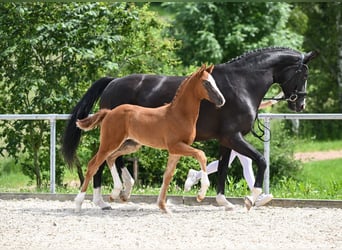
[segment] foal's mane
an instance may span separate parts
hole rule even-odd
[[[179,94],[183,92],[185,87],[189,81],[193,79],[193,78],[199,76],[197,75],[201,73],[205,70],[205,66],[203,70],[203,65],[200,69],[190,75],[187,78],[186,77],[178,88],[171,102],[169,103],[172,105],[179,95]]]
[[[261,48],[245,52],[245,53],[232,59],[225,63],[225,64],[229,64],[237,61],[241,59],[245,58],[249,56],[257,53],[261,53],[271,51],[276,51],[289,50],[295,53],[299,53],[299,52],[291,48],[285,47],[281,47],[273,46],[271,47]]]

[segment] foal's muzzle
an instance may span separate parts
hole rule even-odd
[[[217,107],[222,107],[225,103],[225,99],[221,92],[220,92],[218,88],[213,88],[210,82],[208,81],[204,81],[204,85],[207,91],[209,99],[209,101],[213,102]]]

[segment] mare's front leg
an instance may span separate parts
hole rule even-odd
[[[262,193],[262,189],[264,174],[266,167],[266,162],[264,156],[259,152],[251,145],[246,141],[240,133],[239,133],[229,138],[229,147],[235,150],[235,151],[252,159],[257,165],[258,170],[257,171],[257,175],[254,186],[251,191],[251,195],[245,197],[245,205],[248,211],[253,205],[254,207],[255,203],[255,202],[258,196]],[[223,142],[223,145],[225,141],[222,141],[221,141],[221,143]]]
[[[169,154],[167,165],[166,169],[163,176],[163,183],[159,194],[157,203],[160,209],[164,212],[169,213],[169,212],[166,207],[166,196],[167,190],[174,174],[175,169],[178,162],[180,158],[180,155],[175,155]]]

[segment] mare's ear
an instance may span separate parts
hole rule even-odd
[[[319,52],[315,50],[310,52],[309,52],[304,55],[303,63],[306,64],[310,61],[315,58],[319,55]]]
[[[214,68],[214,65],[212,65],[210,66],[205,70],[209,73],[213,73],[212,72]]]

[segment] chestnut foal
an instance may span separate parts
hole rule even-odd
[[[121,105],[112,110],[106,109],[102,109],[92,116],[77,121],[76,124],[81,130],[88,130],[92,129],[97,125],[101,124],[100,145],[98,151],[93,158],[89,161],[84,182],[79,193],[75,199],[76,207],[76,211],[80,211],[88,185],[91,179],[95,174],[102,163],[107,160],[112,173],[116,172],[115,159],[126,152],[123,148],[127,140],[132,140],[138,144],[160,149],[164,149],[168,150],[169,154],[167,165],[163,178],[163,182],[158,199],[158,206],[162,211],[167,212],[166,203],[166,193],[174,173],[177,164],[181,156],[191,156],[195,158],[199,161],[202,171],[201,188],[197,197],[198,201],[203,200],[210,183],[207,175],[206,168],[207,161],[204,152],[190,146],[194,141],[196,133],[196,124],[198,117],[201,100],[206,99],[213,103],[218,107],[223,106],[225,102],[224,98],[211,74],[214,66],[207,67],[204,64],[202,67],[182,82],[175,95],[171,103],[165,105],[157,108],[149,108],[127,104]]]

